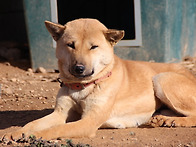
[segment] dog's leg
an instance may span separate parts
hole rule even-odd
[[[185,76],[180,74],[170,72],[166,73],[162,73],[157,75],[153,78],[154,89],[156,97],[158,98],[171,109],[176,112],[185,116],[187,117],[172,117],[160,115],[154,116],[151,120],[152,127],[153,126],[169,126],[167,127],[176,126],[185,126],[187,127],[196,126],[196,91],[195,93],[196,87],[196,80],[190,80],[189,77],[185,77]]]
[[[54,126],[56,126],[61,124],[65,124],[67,118],[72,117],[71,115],[70,117],[70,109],[71,111],[74,104],[73,100],[70,97],[66,96],[63,95],[63,91],[65,91],[65,89],[63,88],[61,88],[57,97],[58,100],[60,104],[58,104],[57,102],[56,107],[54,112],[42,118],[35,120],[31,122],[30,122],[20,129],[14,132],[9,133],[4,135],[4,138],[9,139],[17,140],[18,139],[23,136],[21,135],[24,133],[26,137],[27,137],[35,132],[50,128]],[[67,106],[64,106],[65,105]]]
[[[63,120],[62,118],[58,112],[54,112],[42,118],[35,120],[31,122],[30,122],[20,129],[10,133],[4,135],[4,138],[9,139],[17,140],[17,139],[21,138],[23,133],[24,133],[26,137],[27,137],[33,133],[34,131],[38,131],[48,128],[52,127],[52,126],[61,124],[65,122],[64,118]]]
[[[86,118],[78,121],[69,123],[63,124],[56,126],[40,131],[34,132],[33,135],[34,135],[38,138],[43,137],[41,138],[46,139],[48,140],[57,138],[62,137],[66,138],[79,137],[94,137],[97,130],[99,126],[97,124],[95,119],[90,118]]]
[[[97,130],[108,118],[112,110],[111,108],[112,108],[114,102],[114,98],[112,94],[111,95],[111,90],[107,90],[100,95],[100,93],[98,96],[95,89],[94,93],[81,102],[81,107],[83,107],[83,112],[82,117],[81,119],[77,121],[64,124],[62,124],[40,131],[34,132],[33,134],[37,137],[41,137],[44,139],[54,139],[60,137],[93,137],[95,134]],[[98,90],[97,90],[98,93],[100,91]]]
[[[81,120],[75,121],[76,122],[65,123],[65,118],[60,121],[62,123],[54,123],[58,121],[56,117],[52,117],[48,120],[46,115],[46,117],[28,124],[26,129],[21,129],[23,130],[16,133],[18,134],[12,133],[11,135],[14,139],[18,139],[19,135],[23,133],[30,135],[28,132],[29,131],[38,138],[42,137],[44,139],[54,139],[60,137],[90,137],[94,136],[97,130],[108,118],[110,114],[111,110],[111,108],[114,102],[114,97],[112,96],[109,101],[109,96],[106,95],[111,95],[111,91],[108,90],[107,93],[101,93],[103,94],[97,96],[96,92],[94,93],[83,101],[81,101],[81,107],[83,107],[83,112]],[[68,114],[67,107],[70,109],[67,102],[68,98],[64,97],[65,98],[61,97],[57,102],[57,106],[61,108],[61,112],[64,112],[63,115]],[[37,125],[39,126],[39,129],[35,129],[33,128],[38,128]],[[51,125],[51,122],[54,122],[53,125]],[[34,130],[30,131],[31,127]],[[47,127],[44,126],[44,124],[47,125]],[[48,126],[49,122],[50,126]]]
[[[87,105],[83,115],[82,114],[82,119],[75,122],[74,122],[63,124],[46,129],[41,131],[35,132],[34,133],[35,136],[37,137],[41,137],[45,139],[54,139],[60,137],[94,137],[99,127],[106,121],[109,116],[111,110],[111,106],[110,109],[108,106],[110,102],[106,104],[103,105],[103,107],[100,107],[100,105],[92,104],[93,100],[91,103],[91,107],[90,105]]]

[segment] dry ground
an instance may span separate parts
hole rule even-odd
[[[0,136],[7,132],[12,131],[21,127],[27,123],[33,120],[41,117],[52,112],[55,105],[55,99],[57,92],[59,88],[59,84],[56,80],[58,76],[58,73],[35,73],[4,63],[0,63],[0,81],[1,87],[0,110]],[[99,146],[97,147],[106,146],[135,146],[179,146],[179,147],[183,146],[192,147],[196,146],[196,128],[158,128],[142,127],[140,128],[118,129],[104,129],[98,130],[96,137],[90,139],[88,138],[72,139],[73,143],[82,143],[89,144],[92,146]],[[192,58],[188,58],[186,62],[182,64],[186,66],[194,72],[195,72],[195,60]],[[1,142],[0,146],[4,146]]]

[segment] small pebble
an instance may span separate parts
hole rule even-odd
[[[131,130],[130,134],[131,136],[135,136],[135,132],[132,132]]]
[[[0,105],[4,104],[3,103],[3,101],[1,97],[0,98]]]
[[[16,82],[18,80],[15,78],[10,79],[11,82]]]
[[[46,69],[43,68],[43,67],[39,67],[36,69],[36,73],[47,73]]]
[[[27,71],[31,73],[33,73],[33,69],[32,68],[28,68],[28,70]]]
[[[3,63],[7,66],[8,66],[12,65],[8,62]]]

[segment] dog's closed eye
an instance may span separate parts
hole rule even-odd
[[[75,49],[75,43],[73,42],[71,43],[67,43],[67,46],[73,49]]]
[[[96,49],[98,46],[96,45],[92,45],[94,46],[91,46],[90,50]]]

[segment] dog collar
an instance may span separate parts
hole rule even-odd
[[[80,90],[84,89],[89,86],[93,84],[96,84],[100,82],[104,79],[110,77],[112,74],[112,72],[108,72],[106,75],[94,81],[87,83],[82,84],[84,83],[65,83],[61,81],[60,82],[60,78],[57,79],[60,84],[61,87],[65,86],[73,90]]]

